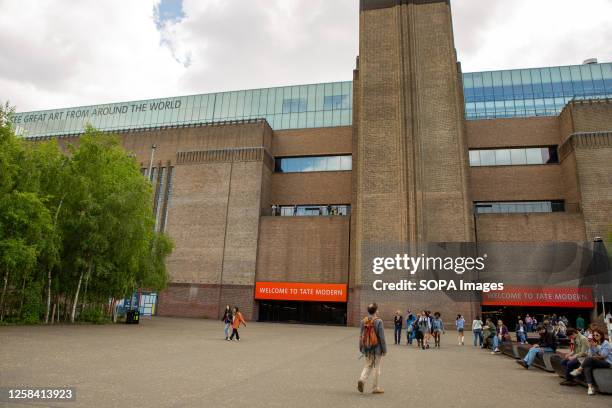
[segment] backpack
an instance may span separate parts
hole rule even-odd
[[[360,348],[364,354],[374,354],[379,343],[378,338],[376,332],[375,324],[378,318],[373,319],[369,317],[365,317],[363,320],[363,331],[360,340]]]
[[[418,321],[418,327],[419,331],[423,332],[423,333],[427,332],[429,327],[428,320],[424,319]]]

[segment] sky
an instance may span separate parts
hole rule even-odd
[[[8,101],[19,111],[46,109],[253,88],[350,80],[358,51],[358,0],[0,0],[0,102]],[[501,69],[578,64],[592,56],[603,62],[612,62],[612,0],[453,0],[452,5],[456,46],[464,72]]]

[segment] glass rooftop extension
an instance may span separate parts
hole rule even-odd
[[[352,107],[353,93],[351,81],[215,93],[59,109],[31,112],[21,112],[14,115],[13,120],[17,133],[26,137],[55,136],[81,133],[87,123],[102,131],[116,131],[265,118],[274,130],[344,126],[352,125]],[[468,73],[463,75],[466,115],[467,120],[557,115],[568,102],[575,98],[612,98],[612,63]]]

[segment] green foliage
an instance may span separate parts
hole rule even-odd
[[[47,296],[74,306],[81,303],[86,304],[81,320],[96,321],[105,314],[99,305],[106,304],[109,298],[123,298],[137,288],[162,290],[168,282],[165,260],[174,247],[168,236],[154,232],[155,221],[152,210],[152,188],[150,182],[141,175],[138,164],[122,147],[117,137],[99,132],[90,127],[79,139],[77,145],[69,145],[63,152],[55,140],[47,142],[32,142],[16,137],[10,122],[11,108],[0,106],[0,283],[3,295],[0,301],[0,317],[8,309],[18,309],[5,307],[8,301],[15,307],[16,298],[23,302],[28,321],[39,321],[42,307],[46,310]],[[20,292],[24,281],[27,289]],[[38,296],[39,304],[32,300]]]
[[[100,306],[91,306],[86,308],[80,313],[79,320],[84,322],[88,322],[96,324],[103,324],[109,322],[108,318],[105,314],[103,308]]]
[[[24,303],[22,313],[22,321],[27,324],[34,324],[38,323],[44,310],[43,308],[42,295],[43,290],[41,282],[33,282],[24,288]]]

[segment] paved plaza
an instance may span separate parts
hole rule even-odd
[[[406,407],[419,400],[418,406],[441,407],[509,407],[526,403],[558,408],[583,406],[588,403],[591,407],[611,407],[612,397],[600,395],[588,398],[584,387],[561,387],[557,376],[537,369],[525,370],[506,357],[496,356],[470,346],[459,347],[455,343],[455,332],[450,332],[443,336],[442,349],[425,351],[389,344],[389,354],[383,362],[381,384],[387,392],[383,395],[359,394],[356,390],[356,381],[363,363],[357,351],[358,331],[354,328],[261,323],[251,323],[241,331],[242,342],[224,342],[222,323],[213,321],[156,317],[152,320],[146,318],[138,325],[0,327],[0,386],[74,386],[77,391],[77,400],[49,406],[82,407],[209,407]],[[5,406],[46,406],[50,404],[5,404]],[[386,329],[387,341],[393,343],[392,330]]]

